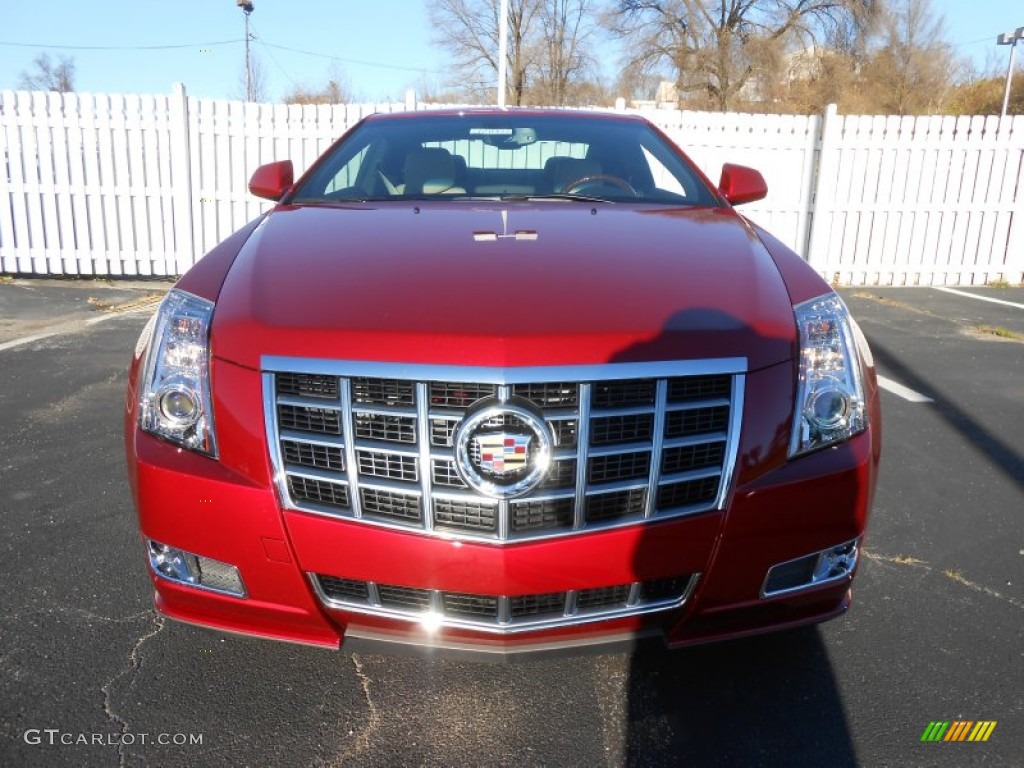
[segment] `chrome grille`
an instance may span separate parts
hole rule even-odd
[[[684,604],[695,588],[699,574],[690,574],[662,579],[566,591],[511,596],[453,592],[362,581],[321,574],[309,574],[314,590],[325,605],[336,609],[421,622],[427,620],[447,626],[470,628],[496,633],[510,633],[575,624],[674,609]]]
[[[439,498],[434,500],[434,516],[435,522],[438,526],[451,529],[484,532],[497,532],[497,502],[483,502],[456,500]]]
[[[278,390],[280,394],[335,400],[338,396],[338,378],[329,376],[305,374],[293,374],[283,373],[278,375]]]
[[[615,491],[588,497],[586,503],[585,516],[587,523],[595,523],[615,519],[641,516],[645,511],[646,490],[638,489]]]
[[[744,360],[733,360],[520,369],[459,368],[270,358],[263,360],[267,424],[281,497],[288,508],[426,533],[496,542],[528,540],[721,509],[735,459],[742,406]],[[550,467],[538,487],[522,497],[502,502],[481,495],[467,486],[455,468],[454,433],[469,410],[488,397],[524,403],[542,415],[554,439]]]
[[[594,418],[591,425],[591,441],[593,445],[605,445],[647,441],[651,439],[653,433],[654,417],[653,413],[643,413],[618,416],[606,416]]]
[[[349,504],[348,488],[344,485],[295,475],[289,475],[288,480],[289,490],[293,498],[300,502],[310,502],[340,508],[347,508]]]
[[[302,466],[343,472],[345,468],[343,453],[341,447],[289,440],[282,440],[281,444],[283,457],[286,463]]]
[[[360,490],[360,495],[363,514],[388,519],[415,521],[419,522],[422,518],[419,498],[415,496],[372,488],[363,486]]]
[[[367,476],[382,477],[398,480],[416,482],[418,478],[416,458],[412,456],[392,454],[372,451],[356,450],[359,474]]]
[[[632,405],[648,405],[653,403],[655,394],[655,382],[650,379],[600,382],[595,384],[593,390],[593,408],[609,408]]]
[[[360,413],[355,416],[355,433],[357,438],[387,442],[414,444],[416,440],[416,421],[415,417],[409,417],[370,413]]]
[[[531,530],[545,530],[566,527],[572,525],[575,504],[573,498],[562,498],[539,501],[512,502],[512,532],[519,532]]]
[[[280,404],[278,410],[281,429],[292,430],[322,434],[337,435],[341,434],[339,415],[337,411],[329,409]]]
[[[415,404],[414,389],[411,382],[400,380],[363,377],[356,377],[351,380],[353,403],[360,405],[405,406],[411,407]]]

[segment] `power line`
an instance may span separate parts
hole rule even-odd
[[[268,47],[300,54],[365,66],[411,72],[437,74],[441,74],[441,71],[426,68],[412,67],[361,60],[343,57],[331,54],[327,54],[289,47],[270,43],[263,41],[263,45]]]
[[[254,39],[263,49],[274,64],[281,72],[288,81],[291,82],[294,87],[298,87],[296,82],[283,67],[267,46],[255,26],[256,25],[252,25]]]
[[[244,43],[245,39],[231,39],[218,41],[181,44],[125,46],[56,45],[37,43],[26,43],[7,41],[0,41],[0,46],[62,50],[123,51],[128,50],[160,50],[183,49],[221,45]],[[262,39],[258,40],[264,48],[274,48],[279,50],[369,67],[419,73],[442,74],[442,71],[419,67],[412,67],[355,59],[269,43]]]
[[[968,41],[959,42],[951,43],[953,46],[958,48],[964,46],[976,44],[993,40],[995,36],[986,36],[986,37],[974,40]]]
[[[97,50],[101,51],[132,50],[156,50],[179,49],[231,44],[244,42],[243,38],[219,41],[184,44],[153,45],[141,46],[96,46],[74,45],[50,45],[46,44],[0,41],[0,46],[35,48],[62,50]]]

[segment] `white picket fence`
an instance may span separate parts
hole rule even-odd
[[[432,108],[414,103],[319,106],[255,104],[190,98],[179,84],[170,95],[158,96],[1,92],[0,102],[0,274],[161,276],[180,274],[219,241],[270,206],[247,193],[247,181],[253,169],[263,163],[289,157],[300,173],[352,124],[371,112]],[[744,207],[744,212],[792,247],[829,280],[856,285],[981,284],[1000,279],[1016,283],[1024,280],[1024,118],[839,116],[832,107],[822,116],[778,116],[659,111],[644,112],[716,181],[722,162],[736,162],[760,168],[771,190],[767,199]]]

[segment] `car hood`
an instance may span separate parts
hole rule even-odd
[[[729,209],[676,209],[572,202],[498,203],[453,202],[338,206],[280,206],[268,215],[237,254],[217,301],[211,343],[214,356],[258,370],[263,355],[394,362],[507,367],[742,357],[751,371],[793,357],[796,341],[791,301],[773,260],[744,220]]]

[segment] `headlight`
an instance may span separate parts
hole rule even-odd
[[[855,342],[853,322],[845,305],[837,294],[831,293],[801,304],[794,308],[800,341],[799,377],[793,429],[789,453],[792,457],[845,440],[863,431],[868,426],[860,359]]]
[[[213,303],[177,289],[169,291],[155,315],[143,370],[143,380],[140,388],[139,425],[141,429],[189,449],[216,457],[216,444],[211,409],[209,363],[209,334]],[[148,325],[143,337],[151,329]]]

